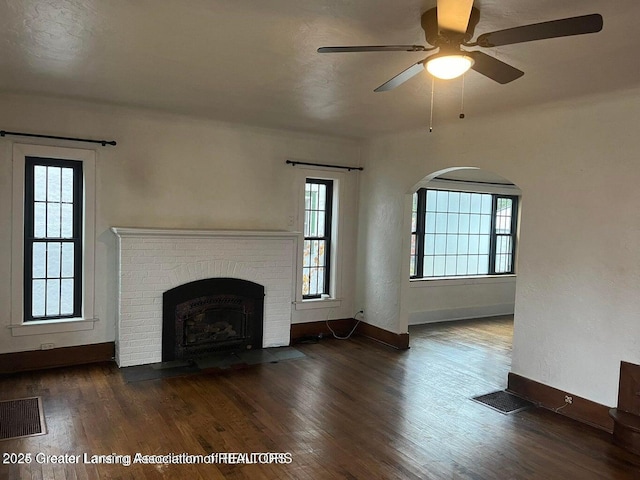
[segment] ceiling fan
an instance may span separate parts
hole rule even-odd
[[[481,34],[475,41],[471,41],[480,18],[480,11],[473,6],[473,0],[437,0],[437,7],[426,11],[421,18],[421,23],[425,33],[426,41],[432,46],[412,45],[355,46],[318,47],[318,53],[370,52],[385,51],[406,51],[411,52],[440,50],[438,52],[423,59],[403,71],[375,89],[376,93],[396,88],[425,69],[435,77],[443,79],[456,78],[471,69],[501,84],[509,83],[521,77],[524,72],[478,50],[465,50],[461,47],[475,47],[488,48],[538,40],[599,32],[603,25],[602,15],[594,14],[567,18],[522,26]]]

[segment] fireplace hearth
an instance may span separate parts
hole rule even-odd
[[[194,359],[203,356],[221,352],[234,352],[262,348],[263,332],[264,287],[254,282],[235,278],[209,278],[180,285],[163,293],[162,361]]]

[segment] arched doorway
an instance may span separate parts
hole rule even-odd
[[[437,322],[505,315],[513,315],[517,274],[517,252],[521,191],[513,182],[493,172],[473,167],[453,167],[432,173],[419,180],[406,195],[405,210],[406,239],[403,252],[402,284],[400,317],[406,326]]]

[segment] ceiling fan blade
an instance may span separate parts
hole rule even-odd
[[[373,92],[379,92],[392,90],[410,79],[424,70],[424,60],[419,62],[406,69],[385,83],[376,88]]]
[[[524,75],[524,72],[480,51],[472,51],[466,53],[474,59],[474,64],[471,68],[481,74],[501,84],[505,84],[515,80]]]
[[[347,46],[325,47],[321,47],[317,49],[317,53],[340,53],[363,52],[407,51],[412,52],[433,50],[436,47],[429,47],[429,48],[419,45],[386,45],[384,46]]]
[[[586,15],[528,25],[492,32],[483,34],[478,37],[476,44],[482,47],[490,47],[506,45],[545,39],[592,33],[599,32],[603,26],[603,20],[601,15],[597,14]]]
[[[447,30],[462,33],[466,33],[473,4],[473,0],[437,0],[437,11],[438,25],[440,30]]]

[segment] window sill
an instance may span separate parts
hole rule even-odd
[[[11,330],[12,337],[71,332],[87,330],[92,330],[96,321],[100,320],[96,318],[90,319],[77,318],[79,319],[71,319],[51,320],[27,322],[17,325],[10,325],[7,327]]]
[[[417,288],[439,286],[457,286],[483,284],[491,284],[510,283],[516,280],[517,274],[509,274],[507,275],[489,275],[485,276],[453,277],[422,278],[418,279],[410,279],[410,288]]]
[[[299,301],[294,303],[296,311],[301,310],[307,310],[323,308],[331,308],[340,307],[342,300],[330,297],[330,298],[311,299]]]

